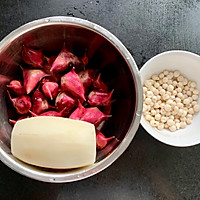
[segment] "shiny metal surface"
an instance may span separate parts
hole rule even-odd
[[[31,178],[46,182],[69,182],[83,179],[93,175],[101,171],[113,163],[127,148],[134,136],[138,128],[142,110],[142,88],[137,66],[131,55],[124,46],[115,36],[105,29],[100,26],[83,19],[59,16],[46,18],[34,21],[24,25],[12,32],[0,42],[0,72],[1,76],[0,103],[0,148],[0,159],[8,166],[19,173]],[[18,64],[23,64],[20,58],[21,50],[23,44],[36,48],[42,48],[47,55],[52,55],[56,53],[61,49],[64,41],[68,49],[78,55],[82,55],[86,49],[90,61],[88,67],[96,68],[102,75],[103,80],[108,84],[109,88],[115,88],[114,97],[117,99],[112,108],[112,116],[102,127],[103,132],[108,136],[115,135],[117,139],[109,144],[106,148],[98,152],[96,162],[94,165],[74,170],[66,170],[58,171],[40,168],[28,165],[14,158],[10,152],[10,135],[12,128],[8,122],[8,118],[14,117],[11,109],[6,97],[6,85],[9,80],[13,78],[21,78],[21,72]]]

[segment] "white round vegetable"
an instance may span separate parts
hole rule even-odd
[[[152,75],[151,79],[145,80],[143,88],[144,98],[144,103],[143,114],[145,119],[149,122],[151,126],[156,128],[159,130],[168,129],[173,132],[181,128],[185,128],[188,125],[192,123],[193,115],[200,111],[200,105],[196,104],[199,97],[199,90],[196,88],[197,84],[193,81],[189,80],[185,77],[177,70],[172,72],[172,71],[165,70],[159,74]]]

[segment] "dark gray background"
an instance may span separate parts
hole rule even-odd
[[[63,200],[67,199],[82,200],[82,199],[93,200],[121,199],[126,200],[133,199],[144,200],[167,199],[171,200],[188,199],[200,199],[200,145],[195,146],[188,148],[176,148],[160,143],[150,136],[140,127],[130,146],[120,158],[108,168],[102,172],[90,178],[78,182],[62,184],[49,184],[35,181],[18,174],[7,167],[2,163],[0,163],[0,200],[7,200],[13,199],[20,200]],[[119,38],[129,50],[133,56],[139,68],[149,59],[153,56],[166,50],[179,49],[191,51],[200,55],[200,1],[190,0],[116,0],[92,1],[80,0],[76,1],[72,0],[9,0],[0,0],[0,39],[16,28],[25,23],[33,20],[49,16],[61,15],[78,17],[92,21],[106,28]]]

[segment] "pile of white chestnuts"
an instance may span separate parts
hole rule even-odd
[[[181,128],[185,128],[188,125],[192,123],[193,115],[200,111],[200,105],[198,105],[199,91],[196,86],[195,82],[189,80],[181,74],[179,70],[173,71],[164,70],[164,71],[158,74],[152,75],[150,79],[144,81],[143,88],[144,103],[143,104],[143,114],[145,119],[149,122],[151,126],[157,128],[158,130],[167,129],[173,132]]]

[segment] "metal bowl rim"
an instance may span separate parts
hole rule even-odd
[[[110,32],[101,26],[87,20],[79,18],[63,16],[53,16],[32,21],[21,26],[13,31],[5,37],[0,43],[0,52],[5,48],[13,41],[21,35],[26,33],[31,30],[44,26],[50,25],[54,25],[71,24],[84,27],[93,31],[101,35],[114,45],[119,51],[127,62],[134,77],[136,93],[136,100],[135,115],[129,130],[124,138],[120,144],[111,154],[101,161],[84,170],[77,173],[71,174],[64,174],[60,173],[56,174],[50,174],[37,171],[26,167],[22,165],[5,152],[0,147],[0,160],[9,167],[15,171],[30,178],[41,181],[46,182],[52,182],[56,183],[69,182],[75,181],[87,178],[100,172],[112,164],[127,148],[131,142],[138,128],[140,121],[142,110],[143,95],[142,94],[142,86],[140,77],[137,66],[133,58],[129,52],[119,39]]]

